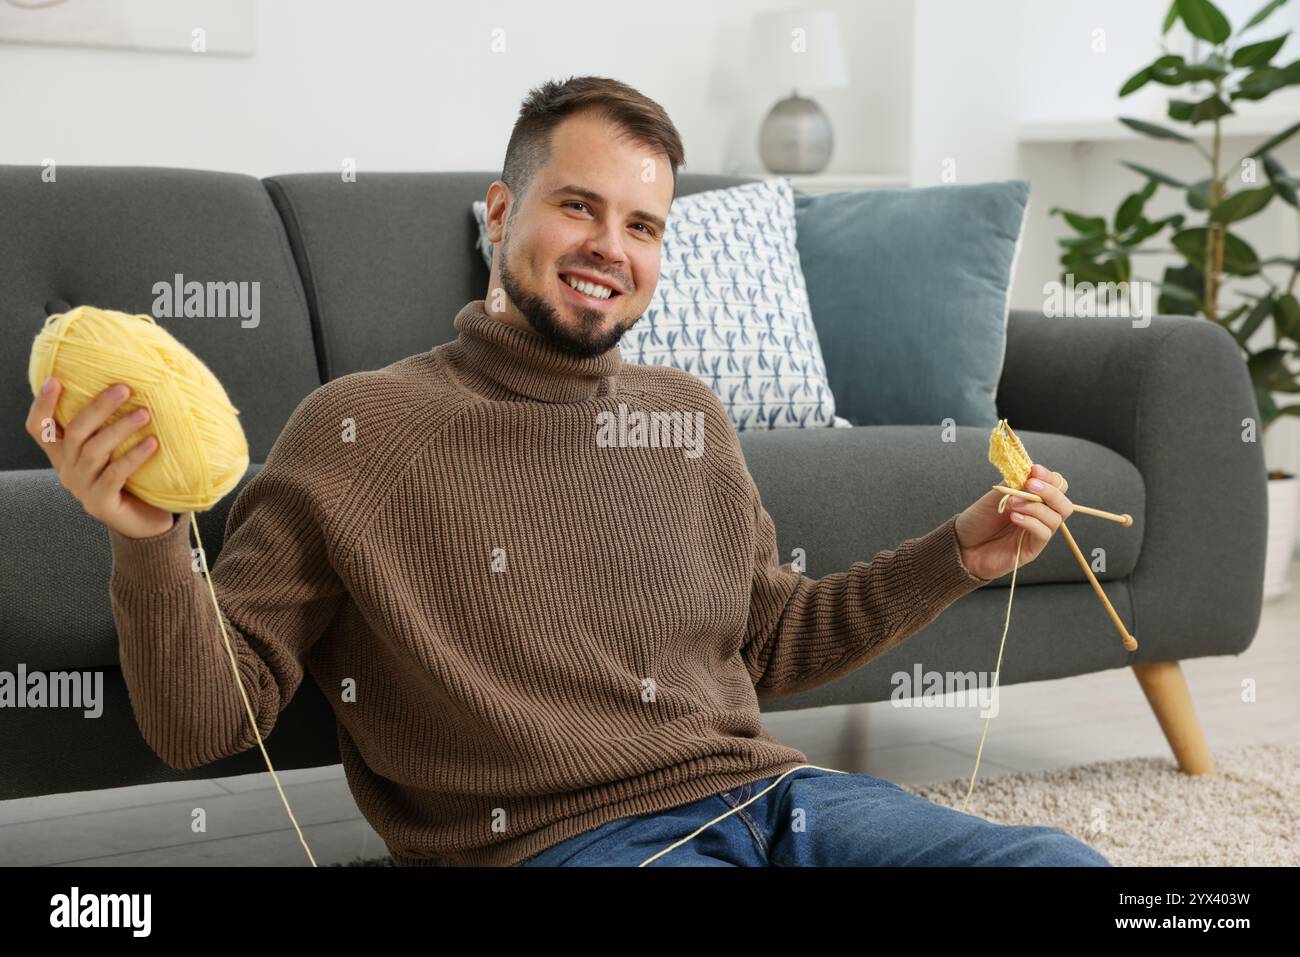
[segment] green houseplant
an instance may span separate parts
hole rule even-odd
[[[1259,26],[1288,0],[1270,0],[1235,33],[1226,16],[1209,0],[1173,0],[1163,24],[1162,37],[1179,21],[1209,50],[1194,62],[1168,50],[1132,75],[1118,91],[1122,98],[1153,82],[1170,88],[1167,116],[1182,129],[1124,116],[1119,121],[1145,137],[1184,144],[1204,160],[1206,176],[1190,182],[1127,160],[1122,164],[1146,181],[1142,187],[1122,198],[1111,220],[1054,207],[1075,234],[1061,240],[1063,279],[1102,283],[1154,282],[1159,313],[1200,315],[1230,331],[1242,350],[1255,393],[1259,436],[1283,416],[1300,415],[1300,400],[1281,405],[1279,397],[1300,393],[1300,376],[1286,365],[1300,350],[1300,302],[1297,298],[1300,254],[1263,256],[1232,230],[1235,225],[1278,202],[1293,208],[1300,236],[1300,209],[1296,208],[1300,180],[1288,174],[1273,152],[1300,132],[1300,123],[1291,124],[1239,156],[1226,151],[1222,123],[1239,101],[1260,101],[1284,87],[1300,85],[1300,59],[1282,66],[1273,62],[1290,33],[1244,42],[1241,35]],[[1296,493],[1294,474],[1270,469],[1270,563],[1274,571],[1267,594],[1280,594],[1287,589],[1284,579],[1294,540]],[[1187,210],[1152,220],[1145,215],[1147,201],[1162,187],[1180,192]],[[1133,258],[1144,253],[1174,254],[1180,262],[1167,268],[1159,281],[1134,274]],[[1253,352],[1247,342],[1265,322],[1272,322],[1273,343]]]

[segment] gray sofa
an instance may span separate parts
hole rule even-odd
[[[107,587],[111,565],[108,535],[65,491],[22,425],[31,400],[26,373],[30,344],[47,314],[83,303],[150,313],[155,283],[174,279],[260,281],[260,321],[251,329],[236,319],[166,319],[167,327],[212,367],[241,413],[256,471],[299,399],[330,378],[377,367],[455,337],[451,319],[466,301],[485,296],[487,280],[469,207],[495,177],[491,172],[363,173],[351,184],[328,172],[257,178],[213,172],[152,168],[60,167],[54,184],[36,167],[0,166],[0,305],[5,326],[0,411],[6,424],[0,449],[0,671],[103,670],[105,709],[96,720],[69,709],[0,709],[0,799],[263,771],[257,748],[189,772],[168,768],[140,737],[119,670]],[[1104,548],[1107,566],[1098,578],[1141,647],[1128,654],[1060,535],[1020,576],[1001,682],[1016,683],[1133,666],[1185,771],[1212,769],[1177,663],[1182,658],[1240,653],[1251,643],[1261,614],[1266,514],[1266,473],[1261,446],[1238,441],[1242,419],[1254,413],[1250,380],[1229,333],[1201,319],[1161,316],[1140,336],[1123,319],[1061,320],[1013,311],[997,405],[1037,458],[1068,475],[1074,501],[1135,516],[1132,529],[1078,514],[1070,523],[1085,553]],[[936,441],[938,424],[742,433],[742,445],[785,554],[802,546],[809,576],[820,577],[934,527],[984,493],[998,476],[987,462],[987,427],[960,427],[955,444]],[[832,685],[763,704],[768,711],[887,699],[896,670],[992,671],[1005,610],[1009,576],[963,598],[907,643]],[[305,681],[266,742],[277,770],[338,763],[334,715],[314,682]],[[198,519],[211,562],[219,552],[233,494]],[[680,195],[750,180],[683,173]]]

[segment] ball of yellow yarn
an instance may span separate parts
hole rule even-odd
[[[62,429],[105,389],[118,381],[131,387],[131,394],[104,423],[108,425],[141,405],[149,409],[150,420],[130,435],[110,456],[114,461],[153,433],[161,445],[126,480],[124,488],[145,502],[176,513],[207,511],[239,483],[249,465],[249,450],[237,413],[218,379],[203,362],[147,314],[135,315],[82,305],[65,313],[49,316],[33,344],[29,362],[29,381],[34,397],[48,376],[56,376],[63,387],[53,416]]]

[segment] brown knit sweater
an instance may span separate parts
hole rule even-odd
[[[313,391],[298,406],[257,473],[234,500],[212,582],[264,738],[309,670],[336,712],[341,759],[355,800],[399,865],[512,865],[606,821],[681,805],[808,762],[765,732],[757,701],[813,688],[852,671],[918,632],[956,599],[986,583],[962,565],[952,517],[929,533],[816,580],[779,561],[776,536],[723,406],[703,381],[674,368],[623,364],[618,345],[598,357],[577,358],[558,351],[539,335],[493,319],[477,299],[457,313],[457,339],[376,370],[345,375]],[[112,533],[111,595],[124,675],[143,738],[173,768],[194,768],[256,746],[201,571],[192,571],[188,513],[170,531],[143,540]],[[603,411],[618,416],[640,410],[703,416],[703,455],[666,443],[597,441]]]

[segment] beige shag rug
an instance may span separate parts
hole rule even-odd
[[[1266,743],[1215,752],[1215,776],[1188,775],[1179,771],[1172,757],[1129,759],[1096,763],[1065,769],[977,778],[966,811],[1002,824],[1041,824],[1059,828],[1095,848],[1116,866],[1283,866],[1300,864],[1300,811],[1296,807],[1300,780],[1300,743]],[[970,777],[932,785],[904,786],[907,791],[939,804],[960,809],[970,783]]]

